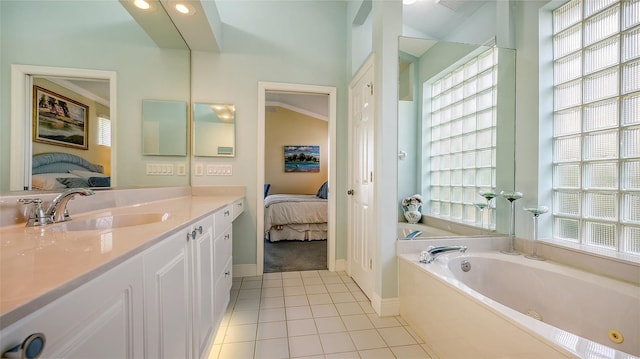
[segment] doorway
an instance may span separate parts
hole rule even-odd
[[[258,153],[257,184],[258,202],[256,206],[257,220],[257,275],[263,274],[264,270],[265,240],[265,213],[264,198],[260,195],[264,190],[267,161],[265,154],[266,147],[266,128],[267,108],[272,105],[269,100],[288,97],[313,96],[326,97],[326,113],[328,133],[328,140],[321,144],[326,150],[326,159],[321,157],[321,161],[327,161],[326,179],[330,189],[336,180],[335,166],[336,162],[336,88],[332,87],[309,85],[278,83],[260,82],[258,94]],[[335,270],[335,191],[329,190],[327,194],[326,259],[326,267],[331,271]],[[281,164],[284,159],[284,152],[281,157],[273,159]],[[299,143],[291,143],[291,145],[303,145]]]

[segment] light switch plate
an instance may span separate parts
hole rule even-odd
[[[194,172],[196,176],[202,176],[204,173],[203,164],[201,163],[196,163],[195,166]]]

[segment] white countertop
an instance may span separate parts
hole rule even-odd
[[[101,230],[62,232],[55,229],[61,224],[54,224],[41,227],[26,227],[22,224],[0,228],[0,329],[4,328],[30,313],[67,293],[154,244],[162,238],[176,232],[181,227],[244,197],[243,195],[231,194],[210,196],[188,196],[97,211],[81,215],[72,215],[72,219],[77,221],[88,218],[111,215],[146,213],[169,213],[168,218],[164,221],[143,225]]]

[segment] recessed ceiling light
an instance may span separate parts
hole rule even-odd
[[[145,0],[134,0],[134,5],[139,8],[144,10],[148,10],[150,8],[150,4]]]
[[[195,11],[194,7],[190,4],[185,2],[176,2],[172,5],[175,9],[175,10],[182,14],[187,15],[192,15],[196,12]]]

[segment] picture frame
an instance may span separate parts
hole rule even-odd
[[[284,169],[285,173],[290,172],[300,172],[305,173],[316,172],[320,172],[320,146],[314,145],[286,145],[284,148]]]
[[[41,87],[34,85],[33,92],[33,138],[34,142],[43,143],[86,150],[88,150],[88,135],[89,125],[88,120],[89,106]]]

